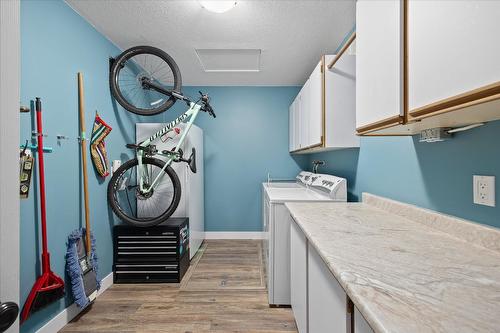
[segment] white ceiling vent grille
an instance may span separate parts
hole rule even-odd
[[[196,53],[202,67],[205,72],[260,72],[260,65],[261,49],[196,49]]]

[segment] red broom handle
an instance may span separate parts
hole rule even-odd
[[[40,197],[41,219],[42,243],[42,272],[47,274],[50,270],[50,262],[47,243],[46,216],[46,209],[45,186],[43,143],[42,117],[42,113],[41,100],[37,97],[35,102],[37,125],[37,138],[38,160],[39,171],[40,189]]]

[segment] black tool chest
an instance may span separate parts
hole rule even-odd
[[[113,270],[115,283],[149,283],[172,282],[180,282],[189,266],[189,227],[188,218],[170,218],[165,222],[153,227],[137,227],[129,225],[118,225],[114,227],[114,261]]]

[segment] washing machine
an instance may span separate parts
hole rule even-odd
[[[347,179],[326,174],[316,174],[304,171],[299,173],[294,181],[276,182],[269,181],[262,184],[262,204],[263,210],[262,215],[262,227],[265,234],[263,245],[264,264],[269,304],[278,306],[291,305],[290,292],[290,214],[285,206],[285,202],[347,202]]]

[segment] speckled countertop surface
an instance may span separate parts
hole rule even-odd
[[[363,198],[364,203],[286,203],[292,216],[364,317],[376,332],[500,332],[500,241],[500,230],[473,224],[459,219],[453,224],[455,218],[369,195]]]

